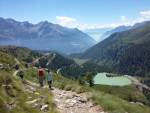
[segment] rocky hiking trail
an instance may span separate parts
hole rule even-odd
[[[97,105],[94,105],[92,102],[88,101],[88,100],[85,94],[78,94],[74,92],[70,91],[61,90],[61,89],[54,88],[54,90],[52,91],[54,95],[54,98],[56,99],[54,99],[57,106],[59,112],[62,113],[105,113],[101,107]]]
[[[87,98],[87,94],[83,93],[82,94],[78,94],[75,92],[62,90],[54,87],[52,88],[54,89],[49,91],[52,92],[54,97],[54,103],[56,104],[58,112],[61,113],[108,113],[104,111],[99,105],[95,105],[90,101]],[[24,85],[24,91],[25,91],[39,95],[39,98],[34,98],[29,97],[29,101],[26,102],[26,103],[31,105],[36,108],[40,109],[42,111],[47,112],[48,106],[46,103],[43,103],[45,99],[47,99],[48,98],[39,94],[41,93],[36,92],[37,89],[42,87],[37,84],[27,80],[25,80]],[[13,75],[14,76],[16,75],[18,71],[15,71]],[[43,88],[48,88],[48,86],[46,84]]]

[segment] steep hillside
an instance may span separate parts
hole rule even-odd
[[[39,58],[37,62],[36,61],[35,66],[39,67],[40,66],[45,68],[49,68],[58,72],[61,72],[62,75],[70,77],[78,77],[82,74],[84,73],[84,69],[82,69],[82,67],[77,64],[71,59],[66,58],[63,56],[57,53],[53,52],[49,53],[48,55],[44,55],[44,56]]]
[[[32,24],[28,22],[19,22],[12,19],[8,19],[0,18],[0,44],[3,45],[14,45],[23,46],[38,50],[54,50],[66,53],[72,53],[81,52],[95,44],[95,42],[91,37],[77,29],[71,29],[63,27],[59,25],[50,23],[46,21],[38,23],[39,24]]]
[[[14,57],[7,54],[1,51],[0,52],[0,63],[3,64],[8,64],[12,65],[16,62],[14,60],[15,58]]]
[[[65,57],[61,55],[58,53],[54,52],[50,52],[50,53],[39,58],[37,62],[36,61],[35,66],[39,67],[40,66],[44,67],[45,68],[49,68],[58,72],[61,72],[62,75],[73,78],[77,78],[81,77],[81,76],[86,74],[88,72],[94,73],[107,71],[110,70],[106,67],[97,65],[98,64],[88,61],[87,61],[82,64],[81,64],[74,60],[70,58]]]
[[[143,22],[145,23],[138,24],[138,28],[137,25],[137,23],[135,28],[127,31],[112,34],[112,35],[103,41],[92,47],[86,51],[81,55],[82,58],[86,58],[90,59],[100,65],[104,65],[114,69],[115,70],[126,74],[137,75],[144,75],[150,72],[149,64],[150,64],[149,60],[148,60],[150,55],[149,46],[150,48],[149,42],[150,44],[150,22]]]
[[[43,89],[39,87],[32,86],[31,84],[27,84],[26,80],[22,81],[20,80],[18,76],[16,76],[17,71],[14,71],[13,67],[12,69],[12,65],[16,63],[15,58],[14,56],[10,55],[9,51],[8,54],[1,51],[0,52],[0,64],[3,64],[3,69],[1,66],[0,71],[0,113],[30,113],[28,112],[37,113],[43,113],[44,111],[48,113],[57,113],[56,107],[54,103],[53,102],[53,97],[52,92],[51,92],[47,89]],[[30,73],[29,72],[27,76],[31,77],[32,73]],[[45,105],[48,107],[46,109],[44,108],[45,109],[41,108]],[[27,69],[26,70],[27,72]]]
[[[39,53],[40,52],[34,51],[32,50],[24,47],[10,46],[0,46],[0,51],[15,57],[18,59],[22,60],[26,62],[32,62],[33,60],[34,59],[41,56],[43,55]]]

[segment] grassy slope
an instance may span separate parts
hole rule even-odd
[[[14,59],[15,58],[5,53],[0,51],[0,63],[4,64],[8,64],[13,65],[15,63]]]
[[[100,85],[95,85],[93,88],[96,90],[102,91],[106,93],[114,95],[128,101],[137,102],[141,102],[146,104],[150,103],[148,101],[142,92],[138,91],[138,89],[133,85],[125,86],[119,87],[121,86],[114,86]]]
[[[107,91],[95,89],[96,88],[91,88],[87,86],[86,85],[82,86],[76,81],[65,78],[58,75],[56,75],[55,78],[54,86],[65,90],[69,90],[76,91],[78,93],[86,92],[90,92],[92,94],[89,96],[89,100],[90,99],[97,104],[101,105],[104,109],[110,113],[126,113],[124,112],[133,113],[150,113],[150,107],[149,107],[145,105],[142,106],[142,105],[133,104],[129,102],[125,99],[122,98],[126,97],[126,94],[124,94],[127,90],[127,93],[130,93],[132,89],[132,87],[122,92],[121,91],[126,88],[121,89],[115,88],[113,89],[115,93],[109,94]],[[117,93],[118,91],[118,95],[116,95]]]
[[[74,58],[73,60],[79,65],[81,65],[87,62],[88,60],[89,59],[84,59]]]
[[[55,86],[62,89],[75,91],[79,93],[86,92],[90,92],[91,94],[89,98],[90,99],[92,99],[96,104],[100,104],[105,110],[111,113],[126,113],[124,112],[133,113],[150,113],[150,108],[147,106],[143,106],[129,103],[128,101],[124,99],[125,94],[121,93],[123,89],[113,88],[114,92],[111,91],[111,95],[107,89],[109,87],[98,89],[94,89],[89,87],[85,85],[83,86],[78,83],[78,81],[68,79],[58,75],[55,75],[54,78],[54,86]],[[24,92],[23,88],[23,84],[19,80],[12,77],[12,71],[8,72],[4,71],[1,71],[0,74],[0,106],[1,110],[0,112],[5,113],[9,112],[14,113],[27,113],[32,112],[37,113],[41,112],[38,110],[33,108],[25,103],[27,100],[28,102],[28,96],[30,96],[33,98],[37,98],[37,95]],[[47,95],[48,99],[47,98],[50,108],[50,113],[55,113],[55,106],[53,103],[52,98],[52,94],[45,89],[43,90],[39,89],[37,92],[42,95]],[[32,68],[27,69],[29,70],[25,70],[26,79],[32,80],[36,82],[37,81],[36,74],[37,71]],[[13,102],[14,100],[17,106],[18,107],[16,107],[10,111],[6,108],[7,103],[9,103]],[[3,60],[3,63],[8,63],[12,61],[12,65],[15,61],[11,58],[14,58],[8,55],[8,59],[7,60]],[[126,90],[124,91],[128,92],[132,90],[132,89],[133,88]],[[10,85],[10,87],[6,88],[4,86],[6,85]],[[5,53],[3,58],[5,58],[6,54]]]
[[[141,105],[133,104],[127,101],[128,100],[128,96],[132,95],[133,91],[135,91],[134,87],[124,87],[120,88],[116,87],[110,88],[107,86],[103,86],[95,88],[91,88],[86,85],[80,85],[79,82],[74,80],[68,79],[56,74],[55,73],[53,77],[54,81],[53,85],[58,88],[66,90],[70,90],[74,91],[78,93],[86,92],[90,92],[91,94],[90,96],[89,94],[89,99],[93,100],[94,103],[101,105],[104,109],[110,113],[126,113],[124,112],[133,113],[148,113],[150,112],[150,108],[148,106],[144,105],[143,106]],[[26,78],[33,81],[37,82],[36,73],[37,72],[35,69],[31,68],[28,68],[30,69],[26,71]],[[133,98],[144,100],[142,96],[144,96],[139,94],[140,98],[139,97],[135,97]],[[110,95],[110,91],[111,89],[111,93]]]
[[[42,89],[40,88],[36,90],[36,93],[30,92],[24,90],[24,85],[18,77],[14,77],[13,74],[13,69],[11,69],[11,66],[15,64],[16,63],[15,58],[15,57],[1,51],[0,52],[0,63],[5,64],[10,64],[10,67],[8,66],[4,68],[6,69],[0,69],[0,113],[36,113],[42,113],[39,109],[35,108],[34,108],[30,105],[25,102],[30,101],[34,99],[39,98],[42,96],[48,97],[47,98],[44,103],[46,103],[50,106],[49,107],[48,113],[57,113],[55,104],[53,102],[53,96],[51,92],[50,93],[48,89]],[[33,69],[31,70],[26,70],[26,78],[27,78],[31,80],[31,77],[36,74],[33,73],[37,71],[35,69],[33,72]],[[15,107],[13,109],[9,109],[8,106],[10,106],[11,102]],[[29,96],[32,99],[30,100],[29,101]],[[36,94],[38,93],[39,95]]]
[[[0,113],[10,113],[8,112],[15,113],[30,113],[28,112],[35,113],[42,113],[39,109],[35,108],[34,108],[30,105],[25,102],[30,101],[28,97],[30,97],[32,101],[33,100],[39,98],[42,96],[46,96],[47,98],[44,103],[47,103],[49,105],[49,109],[48,113],[56,113],[55,104],[53,102],[53,96],[51,92],[50,93],[48,89],[42,89],[40,88],[36,90],[36,93],[28,92],[24,90],[23,83],[18,78],[14,78],[11,73],[12,72],[0,71],[0,109]],[[8,110],[7,105],[8,104],[12,102],[15,102],[13,103],[17,106],[12,109],[13,110]],[[38,93],[39,95],[36,94]]]
[[[0,46],[0,51],[14,57],[20,60],[20,62],[24,62],[22,61],[26,62],[30,62],[34,59],[40,56],[41,56],[41,54],[37,52],[24,47],[10,46]]]
[[[25,58],[30,54],[31,50],[27,48],[22,47],[10,46],[0,46],[0,51],[4,52],[11,55],[12,56],[13,56],[20,59]]]

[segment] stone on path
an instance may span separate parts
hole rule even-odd
[[[48,105],[46,105],[48,104],[44,105],[39,109],[42,111],[47,111],[48,109]]]
[[[29,104],[33,104],[40,100],[39,98],[37,99],[35,99],[31,101],[28,101],[25,103]]]

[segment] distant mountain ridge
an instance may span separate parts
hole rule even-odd
[[[89,29],[83,30],[83,31],[92,37],[98,42],[99,42],[105,39],[106,37],[101,36],[108,31],[112,30],[112,28],[96,28],[94,29]]]
[[[109,30],[108,29],[105,33],[101,34],[103,35],[99,37],[102,39],[105,39],[115,33],[126,31],[132,29],[138,28],[138,27],[142,26],[148,22],[146,21],[141,23],[136,23],[135,25],[131,26],[124,26],[126,25],[119,26],[113,29]]]
[[[92,46],[96,43],[94,39],[93,39],[89,36],[81,31],[75,28],[76,29],[71,29],[55,24],[49,23],[48,21],[44,21],[37,24],[32,24],[26,21],[24,22],[19,22],[12,19],[8,19],[0,18],[0,45],[12,45],[23,46],[31,48],[37,50],[53,50],[58,51],[69,54],[70,53],[75,53],[82,52],[88,48]]]
[[[111,28],[104,28],[94,29],[90,29],[84,30],[84,32],[91,36],[95,39],[96,39],[97,42],[99,42],[105,39],[114,33],[125,31],[139,26],[138,24],[133,27],[134,26],[124,26],[124,25],[113,28],[109,27]]]
[[[100,65],[102,65],[110,67],[122,73],[134,75],[145,75],[150,72],[150,59],[150,21],[146,21],[148,22],[138,23],[140,24],[135,24],[132,29],[120,32],[115,33],[101,42],[92,47],[86,51],[82,54],[78,55],[79,56],[82,58],[90,59],[94,62]]]
[[[133,28],[131,27],[133,26],[119,26],[111,30],[105,32],[105,33],[100,37],[104,39],[108,37],[114,33],[125,31]]]

